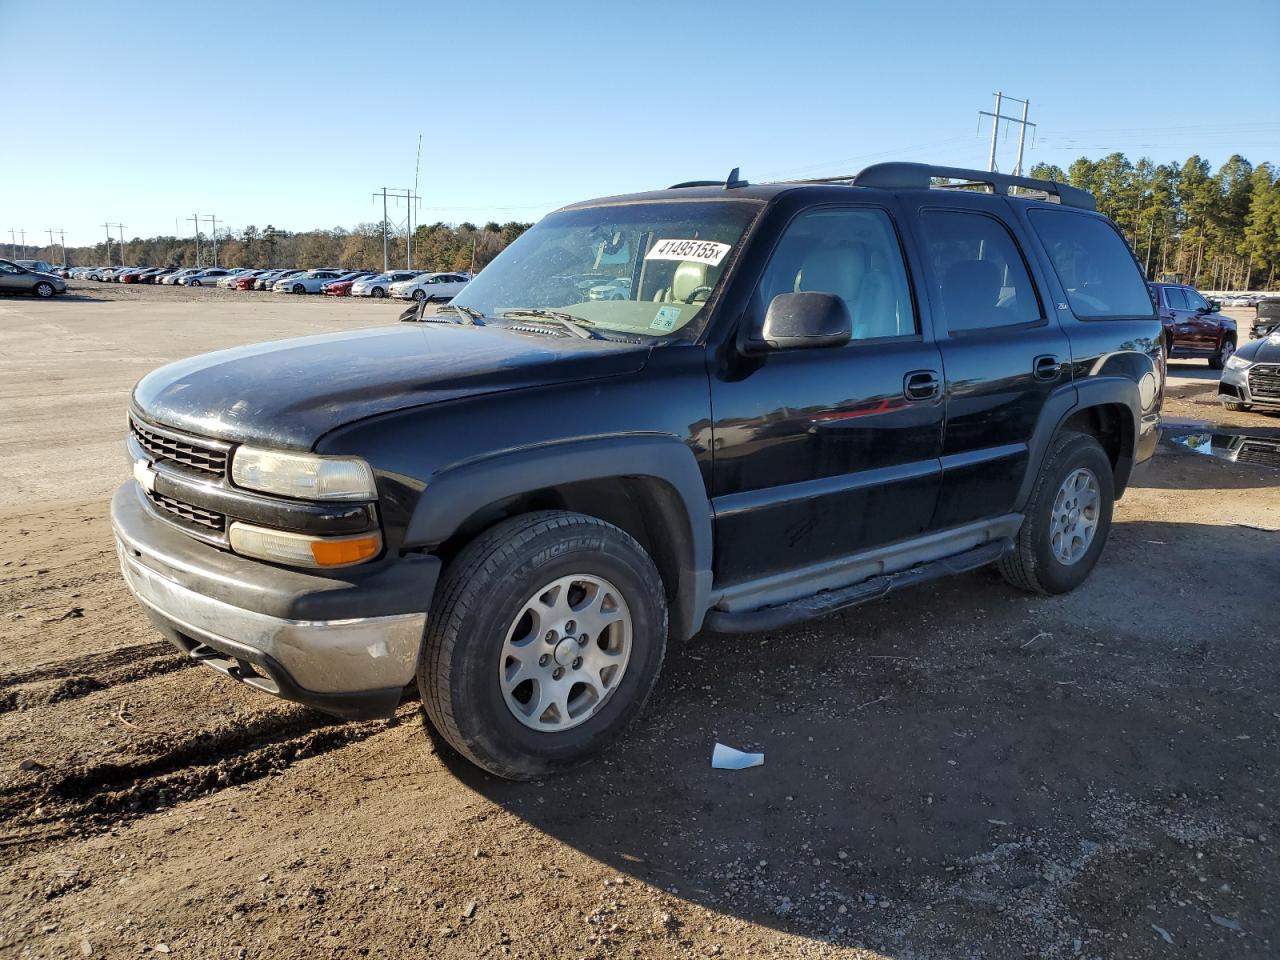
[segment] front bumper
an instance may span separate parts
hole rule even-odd
[[[1236,403],[1254,406],[1280,407],[1280,396],[1270,396],[1260,397],[1254,394],[1249,385],[1249,373],[1252,368],[1238,369],[1228,367],[1223,370],[1218,387],[1218,400],[1223,403]],[[1269,367],[1273,364],[1265,363],[1260,366]]]
[[[261,691],[347,718],[390,716],[415,670],[430,601],[441,566],[436,557],[412,555],[334,572],[336,576],[323,576],[250,560],[192,539],[153,515],[144,503],[137,483],[131,480],[118,489],[112,501],[112,523],[125,582],[163,636],[189,656]]]

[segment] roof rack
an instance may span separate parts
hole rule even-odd
[[[993,193],[1009,196],[1015,187],[1042,193],[1066,206],[1089,210],[1096,210],[1095,198],[1087,191],[1055,181],[1008,175],[994,172],[907,162],[887,162],[869,166],[855,175],[820,178],[794,182],[817,183],[835,183],[846,182],[856,186],[896,189],[957,189],[979,186],[989,187]],[[945,184],[934,184],[935,179],[955,180],[960,182]]]
[[[671,185],[668,189],[679,189],[697,187],[722,187],[726,189],[733,189],[748,186],[748,181],[740,178],[740,168],[735,167],[724,181],[699,180],[682,182]]]

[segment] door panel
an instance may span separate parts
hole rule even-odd
[[[1048,319],[1037,289],[1045,289],[1038,265],[1028,261],[1011,221],[992,216],[993,204],[957,196],[943,205],[939,200],[922,200],[916,219],[935,310],[935,335],[942,357],[946,381],[946,419],[941,460],[943,471],[939,499],[932,525],[936,530],[1012,511],[1029,462],[1028,443],[1049,394],[1070,381],[1070,344],[1055,319]]]
[[[758,323],[771,299],[778,294],[808,290],[837,294],[850,310],[854,339],[844,347],[780,352],[740,361],[738,367],[711,377],[714,464],[712,485],[716,530],[715,576],[720,583],[737,583],[916,535],[927,530],[938,492],[942,418],[941,363],[937,348],[920,336],[898,238],[888,212],[879,207],[819,207],[801,213],[785,228],[743,322]]]

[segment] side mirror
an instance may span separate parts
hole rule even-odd
[[[1208,313],[1216,313],[1220,312],[1222,305],[1221,301],[1215,300],[1208,300]]]
[[[852,320],[844,300],[832,294],[817,292],[799,292],[778,295],[771,301],[759,329],[754,329],[743,350],[750,355],[758,355],[773,351],[832,347],[845,345],[852,337]]]

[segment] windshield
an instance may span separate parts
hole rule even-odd
[[[757,200],[644,202],[566,210],[547,216],[508,247],[454,298],[453,304],[496,318],[512,312],[511,322],[538,321],[525,311],[555,311],[593,327],[639,335],[664,336],[680,331],[695,336],[706,322],[705,310],[751,223],[763,205]]]

